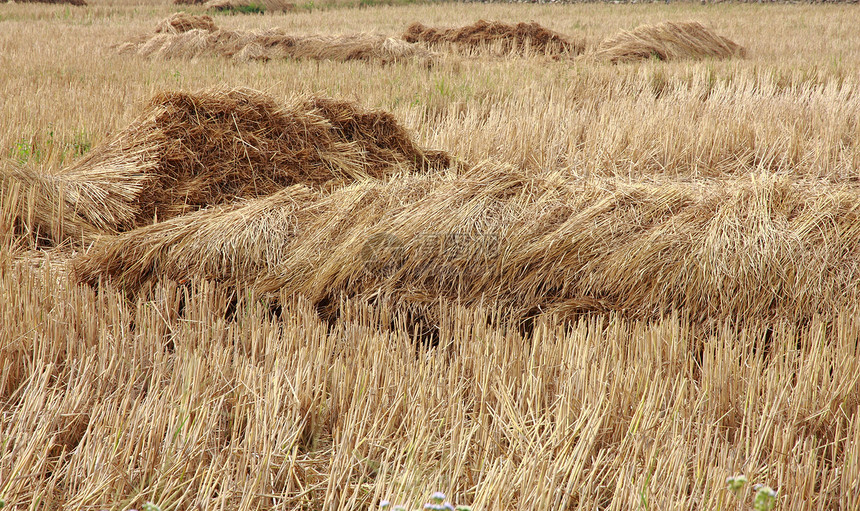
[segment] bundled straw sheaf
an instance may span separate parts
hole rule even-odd
[[[623,31],[601,42],[593,56],[598,59],[615,63],[655,58],[666,61],[670,60],[742,57],[746,56],[746,49],[733,41],[717,34],[697,21],[686,22],[665,22],[653,25],[646,25],[638,27],[632,31]]]
[[[352,103],[317,97],[301,98],[282,106],[265,94],[249,89],[211,89],[194,93],[168,92],[157,94],[132,125],[59,174],[46,174],[22,168],[3,178],[4,190],[15,190],[17,216],[34,230],[51,233],[55,241],[87,239],[94,234],[120,232],[212,205],[274,193],[294,184],[322,187],[363,179],[445,168],[451,163],[446,153],[418,149],[406,130],[388,112],[363,110]]]
[[[218,29],[213,20],[210,16],[202,15],[193,15],[182,12],[178,12],[160,21],[156,27],[155,33],[170,33],[174,34],[196,29],[207,31],[214,31]]]
[[[856,301],[860,284],[860,196],[856,187],[782,181],[769,177],[712,182],[636,183],[592,180],[571,182],[559,174],[541,177],[497,168],[477,168],[460,177],[419,176],[385,182],[363,182],[322,196],[300,187],[242,204],[206,210],[102,240],[73,262],[75,279],[94,285],[106,279],[132,294],[156,279],[208,279],[276,296],[301,295],[330,310],[343,296],[371,302],[384,299],[409,307],[428,307],[443,302],[501,307],[517,318],[547,312],[569,317],[586,312],[616,312],[633,318],[653,318],[677,309],[695,321],[712,318],[807,319]]]
[[[271,29],[260,31],[235,31],[218,29],[214,24],[182,30],[163,30],[161,26],[174,24],[174,16],[161,21],[157,32],[149,36],[139,37],[117,46],[119,53],[134,54],[154,58],[190,58],[210,56],[219,56],[243,61],[281,59],[299,59],[345,61],[357,60],[382,64],[390,64],[398,62],[414,62],[426,66],[432,64],[436,57],[435,53],[419,46],[402,40],[369,33],[338,35],[290,35],[279,29]]]
[[[413,43],[422,42],[436,45],[445,44],[458,48],[467,50],[484,47],[488,47],[504,53],[523,53],[529,51],[548,55],[567,54],[580,54],[584,49],[583,41],[575,41],[562,34],[548,29],[535,22],[510,24],[505,22],[480,20],[472,24],[457,28],[443,28],[429,27],[417,22],[411,24],[401,36],[405,41]]]

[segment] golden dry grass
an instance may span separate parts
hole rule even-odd
[[[725,488],[725,477],[738,473],[778,489],[778,510],[860,508],[860,328],[857,298],[857,183],[860,178],[859,11],[836,5],[524,5],[434,4],[350,9],[337,5],[262,16],[213,16],[221,30],[247,34],[275,26],[294,36],[354,33],[399,34],[412,19],[429,26],[455,26],[479,18],[536,24],[594,43],[635,27],[693,19],[750,49],[747,58],[612,63],[591,59],[554,61],[539,55],[439,59],[432,68],[408,60],[381,67],[362,61],[294,60],[245,61],[202,54],[193,59],[153,59],[108,49],[131,34],[147,34],[176,7],[165,2],[143,6],[127,0],[95,0],[84,10],[37,4],[0,4],[0,171],[5,177],[0,206],[0,496],[15,509],[137,509],[148,500],[166,509],[374,509],[381,498],[419,507],[434,489],[476,509],[750,509],[750,489],[737,498]],[[316,96],[341,99],[361,111],[383,112],[412,134],[413,146],[438,148],[469,164],[429,177],[412,169],[330,185],[296,184],[274,196],[225,203],[115,235],[93,232],[85,244],[41,248],[22,225],[39,225],[47,238],[78,209],[36,208],[37,200],[64,205],[71,193],[95,203],[117,176],[100,173],[61,187],[64,169],[79,168],[116,143],[155,97],[191,95],[210,86],[255,89],[283,108]],[[460,233],[501,246],[493,261],[466,257],[455,242]],[[429,238],[458,248],[452,252],[427,251]],[[98,281],[97,288],[75,284],[73,272]],[[116,163],[135,161],[136,152],[116,151]],[[121,211],[125,200],[117,195],[103,211]],[[184,152],[189,161],[220,152]],[[160,148],[140,155],[159,162]]]

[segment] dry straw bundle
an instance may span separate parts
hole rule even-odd
[[[523,53],[529,51],[548,55],[569,54],[580,54],[584,49],[584,44],[580,41],[574,41],[564,35],[546,28],[535,22],[510,24],[505,22],[480,20],[473,24],[457,28],[441,28],[429,27],[417,22],[411,24],[401,36],[405,41],[414,43],[421,42],[437,45],[446,44],[457,48],[469,50],[482,47],[492,47],[504,53]]]
[[[218,29],[213,20],[210,16],[202,15],[193,15],[182,12],[178,12],[160,21],[156,27],[155,33],[180,33],[195,29],[207,31],[214,31]]]
[[[93,234],[123,231],[211,205],[270,194],[296,183],[317,187],[330,186],[332,182],[345,182],[448,167],[450,160],[444,152],[425,152],[416,146],[407,132],[388,112],[364,110],[351,103],[316,97],[299,99],[282,106],[264,94],[248,89],[211,89],[195,93],[169,92],[156,95],[137,119],[129,127],[59,174],[46,174],[22,168],[4,175],[3,191],[20,222],[31,227],[27,230],[51,233],[54,240],[90,238]]]
[[[770,178],[705,182],[628,183],[615,180],[572,182],[560,175],[540,177],[496,168],[476,169],[460,177],[428,176],[357,184],[323,196],[301,187],[243,204],[206,210],[102,240],[73,263],[75,278],[93,285],[105,279],[132,293],[158,278],[177,280],[203,278],[254,289],[261,294],[301,295],[322,306],[335,307],[342,296],[371,302],[383,299],[405,306],[421,308],[448,301],[501,307],[516,318],[552,311],[568,317],[591,311],[614,311],[633,318],[652,318],[676,309],[695,321],[711,318],[805,319],[855,303],[860,274],[860,201],[856,187],[798,183]]]
[[[220,56],[239,60],[302,59],[343,61],[358,60],[382,64],[401,62],[415,62],[421,65],[430,65],[436,59],[436,54],[409,42],[376,34],[318,35],[295,36],[278,29],[245,32],[218,29],[214,24],[209,24],[199,16],[189,16],[181,13],[182,17],[172,16],[162,21],[153,35],[136,38],[116,47],[120,53],[136,54],[154,58],[191,58],[209,56]],[[193,23],[200,26],[188,28]],[[163,29],[169,25],[173,30]]]
[[[601,42],[593,56],[598,59],[605,60],[615,63],[656,58],[662,60],[692,59],[742,57],[746,55],[746,49],[729,39],[719,35],[698,22],[689,21],[685,22],[665,22],[658,24],[641,26],[632,31],[624,31]]]

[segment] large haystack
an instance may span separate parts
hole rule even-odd
[[[505,53],[515,53],[532,52],[550,55],[565,54],[580,54],[584,49],[584,44],[580,41],[575,41],[562,34],[548,29],[535,22],[510,24],[505,22],[480,20],[473,24],[457,28],[443,28],[429,27],[417,22],[411,24],[401,36],[405,41],[415,43],[420,42],[438,45],[443,44],[462,49],[489,48]]]
[[[677,309],[695,321],[710,318],[806,319],[856,302],[860,277],[860,196],[856,187],[796,183],[765,178],[760,181],[634,183],[615,181],[570,182],[560,175],[542,177],[497,169],[477,169],[463,176],[428,176],[357,184],[322,196],[300,187],[240,205],[205,210],[100,241],[74,263],[74,275],[90,285],[106,279],[132,293],[153,280],[203,278],[274,294],[302,295],[320,305],[336,305],[343,296],[369,301],[385,298],[414,309],[444,302],[499,304],[515,318],[548,311],[568,315],[591,311],[616,312],[630,317],[649,318]]]
[[[420,150],[403,127],[387,112],[365,110],[351,103],[324,98],[303,98],[283,106],[262,93],[248,89],[214,90],[193,93],[167,92],[156,95],[139,117],[126,129],[57,175],[21,170],[4,178],[4,189],[19,188],[19,217],[32,219],[30,230],[54,233],[55,240],[87,238],[94,233],[119,232],[208,206],[273,193],[296,183],[320,187],[343,182],[447,167],[447,154]],[[50,219],[64,218],[62,227]],[[56,210],[65,213],[57,218]]]
[[[218,29],[211,16],[201,15],[193,15],[182,12],[178,12],[160,21],[156,27],[155,33],[170,33],[174,34],[194,30],[214,31]]]
[[[160,30],[162,26],[171,24],[173,17],[163,20],[159,25],[159,30],[150,36],[136,38],[116,47],[120,53],[135,54],[155,58],[191,58],[209,56],[219,56],[239,60],[302,59],[344,61],[357,60],[383,64],[402,62],[415,62],[426,67],[435,60],[436,54],[415,44],[375,34],[323,35],[308,35],[304,36],[290,35],[279,29],[246,32],[217,29],[214,25],[187,30]]]
[[[632,31],[624,31],[601,42],[594,54],[595,58],[615,63],[655,58],[666,61],[684,59],[728,58],[735,56],[745,57],[746,49],[731,40],[717,34],[698,22],[689,21],[685,22],[665,22],[654,25],[644,25]]]

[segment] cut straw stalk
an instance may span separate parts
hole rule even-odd
[[[73,263],[77,280],[93,284],[106,279],[133,293],[155,279],[211,279],[263,293],[300,294],[319,304],[334,304],[343,295],[371,301],[385,296],[397,303],[421,306],[444,301],[501,306],[519,318],[541,312],[556,312],[568,316],[591,311],[616,311],[629,317],[652,318],[679,309],[695,321],[711,318],[802,319],[836,310],[856,300],[860,271],[860,204],[855,187],[821,185],[768,178],[727,180],[723,182],[666,182],[633,184],[619,181],[570,182],[557,175],[537,177],[497,168],[480,168],[460,177],[417,177],[384,183],[365,182],[321,196],[301,187],[231,208],[215,208],[103,240]]]

